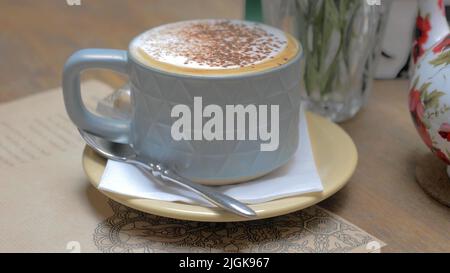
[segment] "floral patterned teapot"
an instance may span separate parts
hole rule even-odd
[[[419,13],[416,24],[417,30],[417,36],[414,43],[413,54],[413,61],[415,65],[414,73],[412,78],[409,97],[409,108],[415,125],[422,139],[432,152],[448,165],[450,165],[450,36],[449,27],[445,15],[445,9],[443,0],[419,0]],[[447,172],[450,176],[450,167],[447,167]]]

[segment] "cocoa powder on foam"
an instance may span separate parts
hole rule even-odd
[[[190,69],[212,69],[221,70],[228,69],[251,68],[258,64],[275,59],[277,66],[289,60],[295,54],[285,56],[279,60],[279,56],[291,42],[283,32],[263,25],[248,22],[229,20],[198,20],[176,23],[162,26],[151,30],[141,35],[133,42],[135,50],[158,62]],[[294,54],[298,49],[297,45],[290,45]]]

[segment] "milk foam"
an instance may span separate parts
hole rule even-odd
[[[287,44],[287,37],[282,31],[262,24],[236,20],[195,20],[174,23],[154,28],[138,36],[132,43],[130,48],[133,53],[139,52],[155,60],[163,63],[185,68],[202,69],[233,69],[243,67],[250,67],[274,58],[284,50]]]

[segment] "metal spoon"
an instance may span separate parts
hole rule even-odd
[[[197,193],[215,205],[233,213],[246,217],[252,218],[256,216],[256,213],[249,207],[235,199],[225,195],[210,188],[196,183],[184,178],[169,170],[159,163],[148,160],[139,156],[130,145],[117,143],[95,136],[83,130],[79,129],[80,134],[87,144],[90,147],[105,158],[117,161],[125,162],[136,166],[149,172],[154,176],[160,178],[164,181],[171,182]]]

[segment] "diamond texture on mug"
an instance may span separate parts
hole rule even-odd
[[[298,129],[300,96],[299,91],[299,81],[296,72],[300,68],[296,65],[292,65],[271,73],[264,73],[243,79],[239,78],[235,79],[219,78],[213,80],[193,77],[189,78],[183,78],[161,73],[150,73],[144,68],[136,66],[132,74],[132,92],[136,93],[133,100],[135,107],[134,115],[135,121],[139,125],[133,138],[133,143],[141,148],[142,152],[150,154],[159,160],[171,163],[180,173],[189,177],[196,177],[196,169],[200,168],[207,174],[199,179],[228,177],[235,173],[238,178],[243,170],[249,173],[257,173],[266,172],[269,166],[277,167],[285,163],[296,150],[298,142]],[[175,119],[171,117],[171,108],[178,104],[188,105],[193,116],[194,97],[201,97],[203,109],[208,105],[215,104],[221,107],[225,118],[225,106],[237,104],[274,105],[279,105],[279,136],[280,142],[277,150],[268,152],[260,151],[261,140],[224,140],[218,145],[217,141],[208,141],[188,140],[174,141],[171,136],[171,126]],[[223,126],[227,125],[224,119]],[[192,120],[192,129],[194,124]]]

